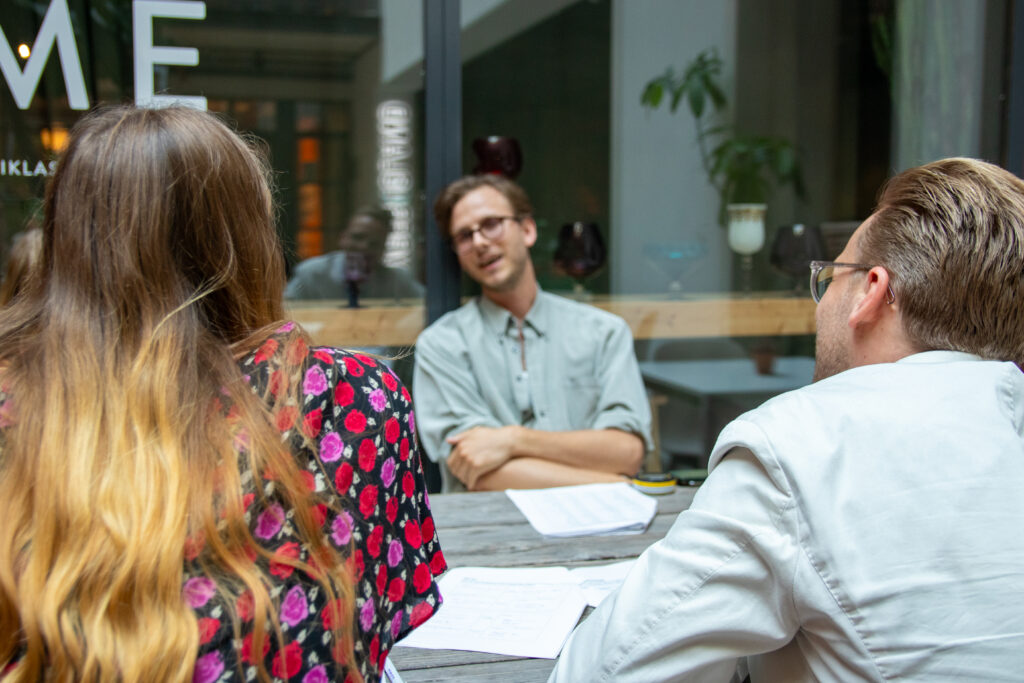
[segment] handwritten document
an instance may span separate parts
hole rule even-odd
[[[543,535],[557,537],[620,533],[643,533],[657,512],[657,501],[637,491],[624,482],[620,483],[593,484],[542,489],[510,489],[505,492],[527,519],[533,528]]]
[[[440,580],[439,585],[444,600],[441,607],[433,617],[399,642],[396,646],[477,651],[516,656],[554,659],[557,655],[588,603],[576,580],[566,568],[511,569],[468,567],[449,570]]]

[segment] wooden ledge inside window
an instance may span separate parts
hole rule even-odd
[[[815,333],[814,302],[808,297],[793,297],[775,291],[745,296],[730,294],[693,295],[676,298],[641,296],[594,296],[586,302],[619,315],[630,325],[635,339],[806,335]],[[411,300],[401,301],[365,300],[359,309],[346,308],[343,301],[287,302],[288,316],[305,327],[317,344],[346,347],[389,346],[412,346],[424,325],[425,313],[422,302]]]

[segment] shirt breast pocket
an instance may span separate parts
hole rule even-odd
[[[592,427],[598,411],[602,387],[593,377],[569,377],[566,386],[566,408],[568,417],[570,421],[569,429],[588,429]]]

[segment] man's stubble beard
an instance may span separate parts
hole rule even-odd
[[[502,293],[512,291],[519,285],[526,273],[529,254],[527,253],[525,257],[514,262],[514,266],[506,278],[492,287],[487,287],[481,286],[490,291],[497,293]],[[506,252],[505,258],[510,258]]]
[[[843,334],[848,311],[845,301],[837,302],[832,314],[819,317],[815,345],[815,366],[812,382],[816,382],[844,371],[851,367],[851,354],[847,342],[847,336]]]
[[[822,380],[844,371],[850,367],[848,355],[843,348],[832,340],[824,340],[819,336],[816,342],[814,372],[812,382]]]

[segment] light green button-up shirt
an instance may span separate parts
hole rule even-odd
[[[514,424],[550,431],[614,428],[641,436],[650,451],[650,410],[636,358],[630,329],[621,318],[597,308],[540,291],[535,302],[521,324],[511,313],[481,296],[442,317],[422,333],[417,341],[413,387],[417,427],[424,450],[433,461],[445,461],[451,449],[444,439],[475,426],[502,426]],[[458,488],[458,482],[445,470],[446,491]]]

